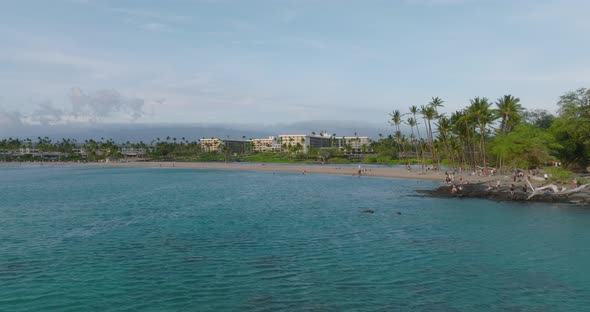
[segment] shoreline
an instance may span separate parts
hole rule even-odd
[[[132,168],[172,168],[195,169],[229,170],[248,171],[277,172],[287,172],[303,174],[329,174],[358,176],[359,166],[342,166],[330,164],[322,165],[312,165],[280,163],[227,163],[205,162],[108,162],[104,163],[92,162],[81,163],[73,162],[6,162],[0,164],[0,166],[56,166],[79,167]],[[423,172],[415,170],[409,171],[405,168],[375,167],[361,165],[361,177],[372,177],[406,179],[435,181],[440,182],[444,182],[444,172],[437,172],[433,171]],[[468,183],[475,183],[486,182],[498,179],[500,177],[477,176],[463,175],[464,181]]]
[[[547,194],[530,200],[526,200],[526,194],[517,191],[515,195],[510,195],[509,189],[511,184],[515,184],[518,190],[525,183],[521,180],[514,182],[512,178],[506,175],[484,176],[476,176],[468,174],[456,175],[456,183],[460,183],[465,188],[463,192],[455,194],[450,192],[450,187],[445,184],[445,172],[428,171],[424,172],[414,170],[410,171],[402,167],[361,167],[361,177],[370,177],[430,181],[439,182],[443,185],[429,190],[416,189],[416,193],[435,198],[468,198],[501,201],[542,202],[552,202],[571,203],[573,198],[561,198]],[[207,162],[99,162],[78,163],[74,162],[0,162],[0,167],[9,167],[32,166],[98,168],[154,168],[208,170],[225,170],[271,172],[283,172],[299,174],[318,174],[358,176],[359,166],[342,166],[330,164],[322,165],[291,164],[285,163],[229,163]],[[491,192],[486,190],[486,185],[499,182],[501,187]],[[590,203],[590,199],[576,197],[575,202]]]

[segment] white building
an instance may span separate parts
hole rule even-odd
[[[304,134],[297,134],[295,135],[279,135],[279,140],[281,147],[281,151],[293,151],[297,150],[306,154],[309,148],[309,136]]]
[[[124,147],[122,148],[121,148],[120,152],[123,156],[130,157],[140,157],[145,155],[146,154],[146,150],[143,148],[136,148]]]
[[[272,136],[267,137],[269,138],[263,139],[253,139],[251,140],[252,144],[252,149],[257,152],[271,152],[280,151],[281,149],[281,145],[278,141],[276,137]]]
[[[369,137],[360,137],[356,136],[352,137],[350,136],[346,136],[341,138],[341,146],[339,147],[343,148],[347,146],[351,148],[352,152],[356,153],[360,153],[363,149],[367,150],[369,146],[371,142],[371,141]]]
[[[318,135],[305,135],[301,134],[293,135],[279,135],[279,139],[283,151],[300,151],[304,153],[308,152],[310,148],[318,149],[327,148],[332,148],[347,149],[352,153],[359,153],[368,150],[371,141],[369,137],[363,136],[348,136],[338,137],[325,133],[321,133]]]
[[[222,146],[223,144],[223,140],[216,138],[206,139],[204,138],[199,140],[201,145],[201,150],[204,152],[218,152]]]

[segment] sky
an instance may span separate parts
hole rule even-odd
[[[451,112],[465,107],[473,97],[480,96],[495,100],[506,93],[519,97],[525,107],[556,111],[558,97],[568,91],[590,86],[590,18],[590,0],[295,0],[171,0],[167,1],[91,0],[69,0],[37,1],[2,1],[0,15],[0,130],[34,125],[38,128],[76,124],[247,124],[272,125],[318,120],[343,121],[387,125],[388,114],[396,108],[406,113],[410,105],[425,105],[434,95],[446,100],[442,111]]]

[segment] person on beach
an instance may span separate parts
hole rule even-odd
[[[515,186],[514,184],[511,184],[510,191],[510,193],[512,197],[514,196]]]
[[[527,193],[527,187],[525,183],[524,185],[523,183],[522,188],[523,193]]]

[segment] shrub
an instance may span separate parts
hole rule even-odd
[[[550,176],[550,180],[559,182],[568,183],[573,180],[576,176],[574,173],[568,170],[564,169],[560,167],[546,167],[541,171],[548,173]]]

